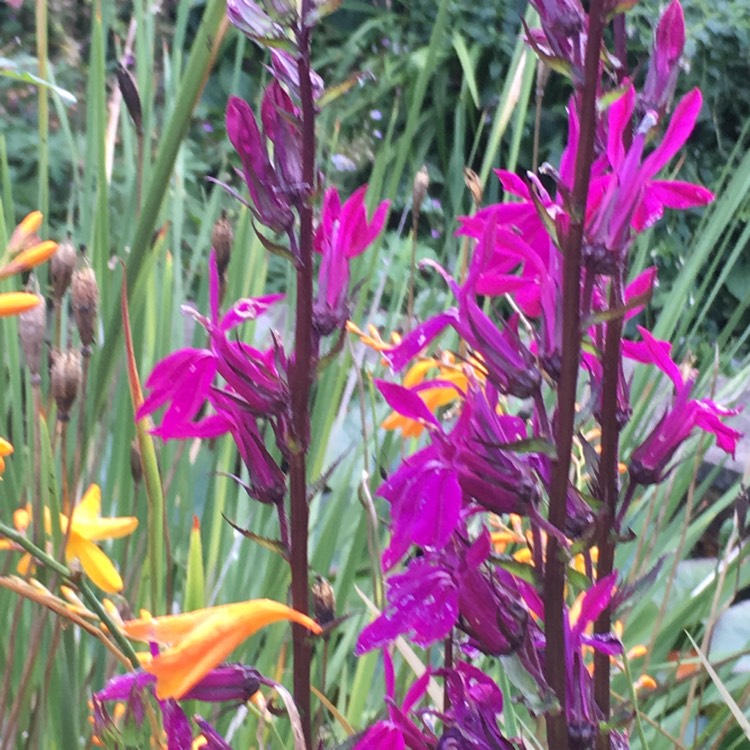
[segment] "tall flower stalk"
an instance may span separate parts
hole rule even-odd
[[[322,192],[316,161],[315,123],[324,83],[311,67],[311,36],[315,22],[335,5],[308,0],[299,3],[277,0],[261,4],[244,0],[230,0],[227,10],[230,21],[255,42],[271,49],[270,69],[273,78],[263,93],[259,119],[247,102],[232,96],[227,104],[227,134],[239,156],[250,201],[226,184],[225,188],[251,210],[261,242],[293,263],[296,278],[293,344],[289,354],[281,336],[273,332],[270,347],[260,351],[230,333],[242,323],[264,314],[270,306],[281,303],[281,294],[237,301],[221,313],[227,260],[214,248],[209,259],[210,315],[188,310],[208,332],[208,347],[177,351],[158,364],[145,384],[149,393],[137,416],[141,418],[166,404],[167,408],[155,433],[164,438],[212,437],[230,432],[250,477],[245,489],[252,499],[276,507],[279,525],[279,549],[290,565],[292,607],[304,617],[310,609],[308,542],[310,485],[308,475],[311,391],[323,344],[328,336],[341,335],[349,315],[349,262],[375,240],[384,223],[388,207],[385,201],[368,220],[364,187],[342,203],[335,188],[327,189],[316,225],[314,201]],[[312,652],[309,628],[294,624],[293,629],[293,665],[294,699],[305,744],[312,748],[310,671]],[[288,476],[263,436],[268,433],[288,470]],[[213,408],[213,413],[197,418],[206,400]],[[320,259],[316,296],[315,269],[317,255]]]
[[[526,40],[546,64],[569,77],[568,140],[559,165],[521,176],[501,170],[496,172],[511,202],[489,206],[460,219],[459,235],[475,240],[474,256],[459,281],[434,262],[424,263],[444,278],[455,304],[418,325],[395,345],[378,347],[395,374],[411,364],[402,385],[384,380],[375,381],[384,399],[415,435],[427,434],[427,443],[395,467],[377,492],[391,505],[391,540],[383,555],[383,568],[389,572],[386,608],[360,635],[358,652],[387,647],[402,635],[423,648],[454,637],[451,662],[431,673],[444,679],[450,699],[437,715],[441,724],[420,725],[413,695],[424,691],[419,679],[398,711],[392,684],[387,681],[388,720],[376,723],[357,746],[363,750],[395,744],[418,748],[511,747],[514,741],[494,735],[502,700],[486,704],[481,732],[476,722],[477,695],[448,688],[466,676],[466,658],[514,655],[538,685],[537,705],[544,706],[548,747],[557,749],[627,748],[627,727],[611,725],[610,668],[623,649],[611,617],[626,595],[618,590],[614,551],[637,488],[662,481],[673,466],[679,450],[696,428],[714,434],[720,447],[733,454],[739,434],[724,422],[735,412],[706,399],[691,398],[695,374],[686,375],[670,357],[671,346],[638,326],[640,342],[623,339],[624,323],[645,308],[655,281],[656,269],[647,269],[628,284],[629,253],[637,235],[660,219],[666,208],[684,209],[707,204],[714,196],[701,186],[656,177],[687,141],[701,106],[700,91],[688,92],[669,114],[685,33],[679,0],[673,0],[658,23],[646,80],[640,91],[625,69],[624,4],[593,0],[586,9],[576,0],[531,0],[542,22],[539,29],[526,29]],[[632,416],[623,358],[657,366],[673,382],[674,398],[642,444],[623,456],[619,435]],[[508,514],[527,529],[533,574],[522,577],[506,570],[493,556],[489,526]],[[428,347],[449,326],[458,336],[464,381],[455,378],[413,381],[413,368],[435,366]],[[432,395],[437,389],[453,390],[451,410],[434,413],[451,398],[436,402]],[[616,58],[603,47],[604,29],[613,22]],[[582,453],[586,481],[571,473],[573,451]],[[588,588],[568,573],[580,556]],[[512,313],[498,314],[492,302],[502,296]],[[493,691],[491,678],[480,673],[485,695]],[[599,441],[592,445],[586,425],[593,421]],[[415,545],[419,553],[405,561]]]

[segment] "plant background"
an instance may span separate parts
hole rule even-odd
[[[256,101],[265,75],[259,53],[234,32],[226,33],[202,94],[193,108],[190,98],[210,65],[199,22],[221,3],[86,3],[49,1],[48,78],[78,99],[74,105],[51,93],[48,125],[40,117],[40,89],[0,75],[0,241],[29,209],[44,207],[51,237],[72,231],[75,242],[86,246],[102,287],[101,326],[90,395],[83,412],[86,440],[84,480],[101,482],[105,514],[137,514],[145,531],[145,496],[130,472],[130,444],[134,431],[118,327],[120,271],[109,269],[110,256],[123,257],[129,265],[137,357],[142,378],[169,350],[200,339],[178,310],[186,299],[207,309],[206,261],[213,222],[225,207],[236,227],[227,298],[289,287],[287,269],[267,255],[253,234],[247,213],[205,181],[206,175],[227,178],[233,161],[223,125],[224,105],[231,92]],[[354,278],[363,280],[353,318],[392,330],[403,326],[411,249],[409,209],[413,174],[427,163],[432,182],[420,225],[418,257],[435,257],[454,268],[460,251],[451,218],[471,208],[461,171],[468,164],[486,181],[485,203],[499,198],[490,167],[530,168],[534,119],[534,69],[517,38],[524,3],[347,2],[316,35],[318,69],[329,84],[363,74],[320,118],[319,147],[328,178],[346,191],[367,179],[372,203],[385,196],[395,201],[390,224],[379,248],[354,264]],[[658,263],[661,283],[650,312],[660,337],[673,337],[679,353],[695,355],[711,389],[716,344],[724,391],[738,393],[747,383],[750,288],[748,205],[750,186],[748,58],[750,23],[742,0],[711,4],[685,2],[688,45],[680,92],[701,85],[707,105],[681,165],[681,179],[700,181],[717,191],[717,202],[705,212],[671,216],[639,243],[636,266]],[[720,676],[741,707],[749,705],[750,683],[739,657],[750,648],[744,603],[730,607],[750,575],[741,555],[728,558],[727,538],[740,533],[731,516],[737,486],[714,487],[716,473],[697,479],[698,462],[691,458],[661,488],[650,490],[633,509],[634,543],[623,545],[618,565],[633,580],[666,554],[659,576],[626,617],[625,646],[644,643],[659,689],[639,697],[642,735],[634,737],[634,747],[742,748],[747,740],[731,718],[719,688],[698,671],[679,680],[673,654],[688,654],[684,628],[721,663]],[[343,460],[312,505],[312,568],[332,580],[340,613],[352,615],[332,639],[324,687],[318,654],[314,678],[342,718],[322,707],[324,733],[343,741],[347,723],[360,729],[382,709],[382,673],[377,654],[352,659],[355,637],[369,615],[356,587],[378,601],[377,551],[382,543],[385,504],[371,496],[403,447],[397,435],[376,430],[386,412],[367,380],[379,364],[354,342],[345,347],[345,365],[325,370],[317,386],[313,416],[312,477]],[[287,569],[273,552],[234,533],[221,514],[267,537],[275,531],[271,511],[251,503],[224,473],[240,470],[230,440],[158,446],[166,497],[169,559],[163,607],[181,606],[184,598],[189,533],[194,513],[201,519],[206,604],[264,596],[285,599]],[[1,738],[0,747],[85,747],[88,694],[113,670],[100,648],[0,589],[0,659],[3,696],[19,702],[18,736]],[[0,394],[0,419],[17,446],[0,487],[0,516],[28,500],[34,477],[22,436],[33,431],[27,378],[18,351],[16,321],[0,321],[4,389]],[[144,210],[135,211],[137,138],[123,106],[117,115],[111,178],[107,178],[107,112],[115,90],[114,70],[134,18],[135,75],[142,98],[150,158],[143,163]],[[0,4],[0,70],[37,71],[36,6],[27,2],[17,11]],[[567,86],[553,76],[545,90],[539,160],[555,161],[563,145]],[[245,645],[240,656],[271,676],[289,674],[287,631],[279,625]],[[138,552],[141,534],[108,548],[118,561],[129,548],[127,603],[135,612],[146,600],[150,572]],[[630,62],[644,60],[658,6],[646,1],[631,16]],[[258,721],[231,713],[218,721],[240,747],[253,745]],[[524,706],[509,700],[509,734],[523,733],[532,748],[536,722]],[[416,310],[422,318],[442,302],[443,288],[418,275]],[[43,468],[45,494],[57,494],[62,456],[51,457]],[[509,659],[500,683],[512,698],[524,693]],[[281,721],[266,731],[270,747],[287,747],[287,727]],[[643,411],[655,384],[639,373],[633,385]],[[15,561],[9,554],[0,561],[0,573],[12,573]],[[703,544],[710,526],[717,540],[707,556]],[[27,664],[31,672],[24,691],[16,691]],[[626,694],[629,682],[621,678],[614,690]],[[399,660],[401,680],[411,668]],[[38,630],[36,650],[26,646]],[[272,324],[284,332],[283,315]]]

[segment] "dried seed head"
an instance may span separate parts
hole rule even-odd
[[[99,297],[99,291],[94,271],[91,267],[86,266],[73,273],[71,288],[73,310],[82,345],[85,354],[93,342]]]
[[[32,383],[40,383],[40,368],[42,347],[45,339],[46,331],[46,307],[44,297],[38,293],[39,304],[19,315],[19,334],[28,367],[32,377]]]
[[[139,445],[137,440],[135,439],[131,442],[130,459],[131,474],[134,482],[137,486],[141,481],[143,472],[142,471],[141,454]]]
[[[483,196],[483,188],[479,176],[470,167],[464,167],[464,180],[467,187],[471,193],[474,204],[477,208],[481,204]]]
[[[70,232],[68,235],[67,240],[59,245],[57,251],[51,258],[50,265],[51,281],[55,300],[59,303],[70,285],[75,267],[77,256],[75,246],[72,244]]]
[[[412,211],[415,216],[419,215],[424,198],[426,197],[430,182],[429,175],[426,165],[423,165],[415,176],[413,187],[413,206]]]
[[[142,111],[141,102],[136,82],[134,78],[124,65],[118,64],[116,71],[116,76],[120,90],[128,111],[133,121],[137,134],[141,135],[143,131],[142,124]]]
[[[214,225],[212,232],[211,240],[212,246],[216,254],[216,259],[217,267],[220,277],[223,277],[230,262],[231,252],[233,241],[233,231],[232,226],[227,217],[226,212],[222,210],[221,215]]]
[[[80,354],[72,348],[63,353],[58,352],[54,359],[51,375],[51,386],[52,394],[56,402],[58,411],[58,420],[68,422],[70,410],[75,400],[82,377],[82,370]]]
[[[335,611],[336,605],[335,598],[335,594],[331,585],[328,580],[318,574],[312,588],[313,606],[316,620],[324,628],[335,619]]]

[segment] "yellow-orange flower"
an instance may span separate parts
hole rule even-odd
[[[36,234],[41,226],[43,218],[43,214],[40,211],[36,210],[28,214],[15,228],[11,236],[6,250],[11,253],[16,253],[36,243],[37,239]]]
[[[25,292],[7,292],[5,293],[0,293],[0,317],[4,317],[17,315],[27,311],[35,307],[40,303],[40,299],[38,295]]]
[[[0,477],[4,471],[5,467],[5,457],[11,455],[14,451],[13,445],[8,441],[1,437],[0,438]]]
[[[145,670],[157,677],[156,694],[159,699],[180,698],[194,686],[209,672],[225,660],[239,644],[267,625],[284,620],[298,623],[316,634],[321,634],[321,627],[309,617],[280,603],[265,598],[202,609],[178,615],[155,617],[146,616],[139,619],[124,622],[123,631],[133,639],[172,645],[144,665]]]
[[[68,533],[68,518],[61,514],[59,520],[62,533],[69,535],[65,551],[66,562],[77,558],[87,576],[100,588],[109,594],[121,591],[123,586],[122,578],[109,558],[95,543],[100,540],[119,538],[129,535],[137,528],[138,520],[134,517],[101,518],[101,491],[98,485],[92,483],[73,512],[70,531]],[[24,530],[31,520],[30,508],[16,510],[14,517],[14,524],[18,530]],[[30,555],[24,555],[18,566],[19,572],[23,574],[28,570],[31,560]],[[45,525],[47,534],[51,534],[51,517],[49,511],[45,508]]]
[[[14,274],[28,270],[48,260],[56,251],[58,246],[56,242],[49,240],[41,242],[23,250],[12,260],[1,268],[0,266],[0,279],[6,278]]]

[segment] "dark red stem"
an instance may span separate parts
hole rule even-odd
[[[554,462],[550,499],[549,522],[560,530],[565,530],[566,504],[574,426],[576,396],[581,344],[580,313],[581,248],[583,240],[585,215],[593,157],[596,122],[596,100],[598,91],[600,55],[604,22],[603,13],[603,0],[591,0],[583,88],[578,92],[580,124],[580,133],[571,206],[571,222],[564,246],[562,294],[562,356],[558,395],[556,447],[557,458]],[[548,747],[558,750],[570,750],[566,713],[566,669],[564,629],[564,590],[566,566],[558,540],[551,534],[548,538],[544,583],[545,625],[545,675],[560,704],[560,711],[547,716]]]
[[[623,322],[620,316],[607,323],[604,349],[601,418],[601,455],[597,483],[602,502],[599,519],[597,578],[601,580],[611,573],[614,565],[615,537],[613,532],[619,491],[619,481],[618,466],[620,430],[617,417],[618,407],[618,388],[620,373],[622,328]],[[603,714],[604,722],[608,721],[610,713],[610,657],[597,652],[594,656],[594,694],[596,702]],[[611,281],[609,304],[610,308],[620,308],[623,304],[622,280],[619,272]],[[594,632],[598,634],[609,634],[611,627],[611,611],[608,607],[595,622]],[[609,750],[610,740],[607,731],[599,735],[597,743],[598,750]]]
[[[314,187],[315,163],[315,110],[310,75],[310,31],[305,22],[309,14],[309,0],[302,0],[300,26],[297,32],[301,109],[303,179],[306,189],[299,205],[299,249],[296,279],[296,314],[294,358],[290,370],[290,382],[292,417],[292,440],[290,462],[291,583],[292,605],[297,611],[307,614],[309,610],[308,575],[308,536],[309,514],[307,494],[306,457],[309,444],[310,422],[310,396],[313,374],[315,370],[312,321],[313,297],[313,213],[311,201]],[[308,748],[312,748],[310,679],[312,648],[305,628],[293,624],[294,688],[294,699],[300,714],[305,742]]]

